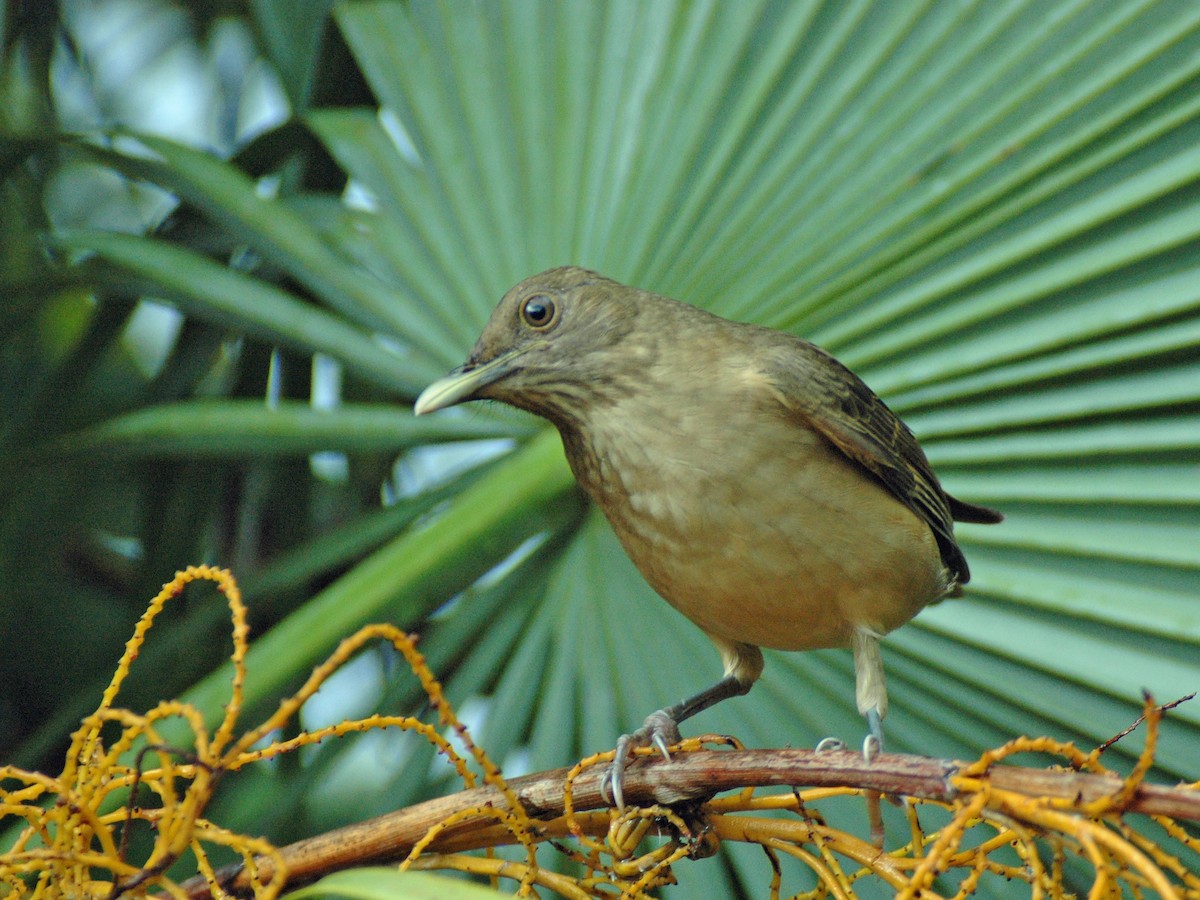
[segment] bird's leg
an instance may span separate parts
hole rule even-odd
[[[747,693],[753,684],[740,681],[735,675],[727,675],[712,686],[674,705],[655,711],[646,717],[641,728],[631,733],[622,735],[617,742],[613,762],[604,779],[607,785],[611,785],[611,795],[617,808],[624,808],[623,777],[632,750],[637,747],[651,745],[657,748],[665,760],[670,761],[669,746],[682,740],[677,725],[723,700]]]
[[[725,699],[746,694],[762,672],[763,660],[761,652],[757,647],[709,635],[721,654],[726,674],[720,681],[675,705],[658,710],[646,717],[641,728],[630,734],[623,735],[617,742],[613,762],[602,782],[602,790],[611,785],[611,796],[618,809],[624,808],[623,777],[632,749],[639,746],[654,745],[666,760],[670,759],[668,747],[680,741],[679,724]]]
[[[887,710],[887,696],[879,635],[860,626],[855,630],[852,642],[855,668],[857,705],[860,712],[866,717],[869,731],[863,742],[863,760],[869,765],[875,756],[883,750],[882,720]],[[868,791],[865,795],[872,843],[881,850],[884,844],[884,827],[880,806],[880,792]]]
[[[856,695],[858,711],[866,717],[869,732],[863,742],[863,757],[869,763],[883,748],[882,720],[887,710],[887,696],[882,657],[879,642],[879,635],[862,627],[855,629],[852,642],[856,680]]]

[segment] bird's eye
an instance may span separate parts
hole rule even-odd
[[[554,301],[548,296],[539,294],[531,297],[526,300],[522,308],[522,317],[525,323],[536,330],[546,330],[556,322],[558,314],[558,310]]]

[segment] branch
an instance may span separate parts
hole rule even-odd
[[[669,762],[649,756],[636,759],[625,772],[625,795],[630,805],[672,804],[708,799],[718,792],[748,787],[850,787],[937,801],[951,801],[956,793],[950,778],[967,764],[913,755],[881,753],[868,764],[857,751],[767,750],[698,751],[679,755]],[[347,867],[403,858],[430,829],[461,809],[506,803],[498,790],[485,786],[442,797],[293,843],[281,849],[290,888]],[[1034,798],[1050,798],[1078,806],[1120,793],[1124,783],[1119,777],[1064,770],[1046,770],[996,764],[985,776],[996,788]],[[529,814],[545,823],[543,837],[568,833],[564,821],[564,786],[569,769],[562,768],[508,781]],[[1200,790],[1142,784],[1126,806],[1126,811],[1200,821]],[[510,831],[488,817],[465,820],[446,828],[428,849],[435,852],[451,852],[514,842]],[[571,791],[575,812],[608,808],[611,804],[599,791],[604,766],[591,767],[576,778]],[[249,879],[240,865],[218,872],[221,885],[231,893],[249,889]],[[188,898],[207,900],[211,895],[203,879],[193,879],[184,885]],[[260,858],[259,878],[270,877],[271,860]]]

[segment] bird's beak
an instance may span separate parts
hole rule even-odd
[[[510,374],[515,368],[515,361],[522,354],[522,350],[513,350],[483,364],[468,363],[454,370],[444,377],[435,381],[425,388],[414,403],[414,414],[420,415],[449,407],[465,401],[476,399],[477,392],[485,387],[498,381]]]

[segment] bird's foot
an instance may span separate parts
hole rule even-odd
[[[882,717],[877,709],[871,708],[864,714],[867,720],[869,731],[862,744],[862,752],[865,763],[869,765],[877,755],[883,751]],[[815,748],[815,752],[826,752],[846,749],[846,745],[841,739],[834,737],[827,737],[818,742]]]
[[[612,763],[601,782],[601,789],[606,798],[610,798],[619,810],[624,808],[623,784],[625,770],[635,748],[646,746],[656,747],[666,761],[670,760],[669,747],[682,739],[676,721],[665,708],[650,714],[638,730],[621,736],[617,742]]]

